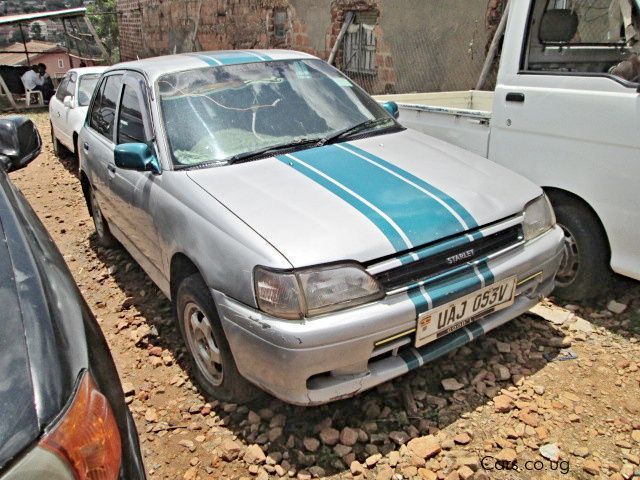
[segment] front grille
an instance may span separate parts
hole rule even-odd
[[[482,259],[520,243],[523,239],[522,227],[518,224],[474,241],[462,246],[457,246],[402,266],[376,274],[375,277],[387,292],[427,280],[431,277],[437,276],[475,261]]]

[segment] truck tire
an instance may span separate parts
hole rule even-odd
[[[175,300],[176,319],[191,361],[193,366],[195,380],[207,394],[220,400],[238,403],[244,403],[256,398],[259,392],[256,388],[241,376],[237,369],[234,359],[227,341],[211,294],[200,274],[196,273],[183,278],[178,287]]]
[[[52,125],[50,122],[50,127],[52,146],[52,150],[54,155],[59,158],[62,156],[62,151],[63,147],[55,135],[55,133]]]
[[[103,216],[93,190],[93,188],[89,187],[89,201],[91,208],[91,213],[99,245],[108,248],[118,247],[119,243],[111,233],[107,221]]]
[[[590,208],[578,201],[570,198],[555,198],[552,194],[551,199],[556,215],[558,225],[562,228],[565,234],[565,254],[559,271],[556,277],[556,287],[554,293],[560,298],[566,301],[588,301],[602,296],[607,292],[612,276],[609,264],[610,256],[608,242],[603,228],[599,220]]]

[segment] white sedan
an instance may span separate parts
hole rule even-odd
[[[55,155],[60,155],[61,147],[65,147],[77,157],[77,140],[79,131],[84,123],[88,107],[96,85],[102,73],[107,67],[86,67],[69,70],[60,83],[55,95],[50,101],[49,110],[52,142]]]

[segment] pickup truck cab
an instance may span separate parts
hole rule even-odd
[[[352,395],[414,369],[520,315],[551,291],[562,253],[562,236],[543,191],[526,179],[476,155],[402,127],[389,112],[337,70],[313,56],[292,51],[258,50],[196,53],[146,59],[111,67],[101,78],[80,138],[80,176],[99,240],[105,246],[120,241],[173,303],[177,322],[194,364],[194,376],[206,392],[222,399],[238,401],[252,397],[254,384],[286,401],[303,405],[322,403]]]
[[[403,125],[462,147],[518,172],[543,187],[554,207],[558,221],[566,233],[566,253],[557,279],[558,293],[568,300],[588,299],[604,291],[610,270],[640,280],[640,250],[636,241],[640,235],[640,211],[637,207],[640,172],[640,99],[639,88],[640,62],[637,57],[640,26],[638,1],[633,0],[518,0],[510,3],[495,92],[485,91],[422,93],[378,97],[380,101],[398,102]]]

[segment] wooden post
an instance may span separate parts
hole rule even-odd
[[[506,29],[507,22],[510,3],[510,0],[508,0],[506,4],[505,9],[500,22],[492,40],[484,65],[476,86],[475,90],[481,90],[486,82],[488,76],[494,61],[500,41]]]
[[[23,29],[21,23],[18,24],[21,35],[23,45],[28,65],[31,66],[27,44]]]
[[[354,13],[350,11],[351,12],[347,12],[344,22],[338,36],[337,35],[336,41],[331,51],[328,62],[332,66],[338,51],[341,43],[349,27],[353,21],[354,17]]]

